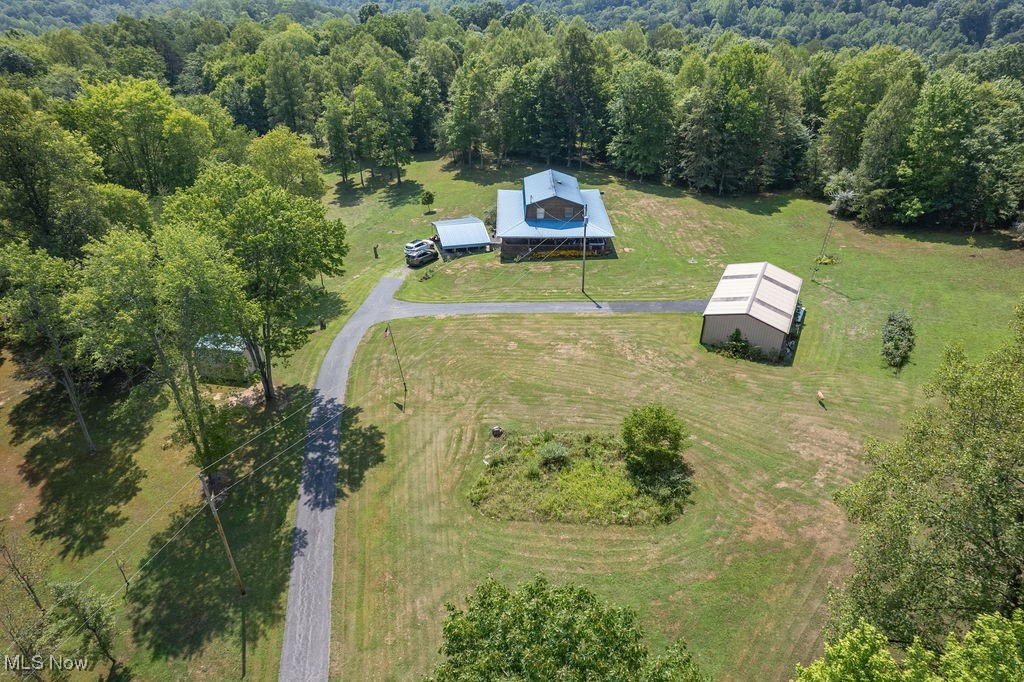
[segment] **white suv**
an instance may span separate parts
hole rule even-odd
[[[422,250],[431,249],[432,251],[434,247],[433,242],[426,240],[415,240],[405,245],[404,250],[407,256]]]

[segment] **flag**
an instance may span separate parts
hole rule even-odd
[[[389,338],[391,334],[390,329],[390,325],[387,325],[383,335],[383,338]]]

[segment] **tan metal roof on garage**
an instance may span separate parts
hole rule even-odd
[[[704,315],[724,315],[747,314],[785,333],[789,333],[802,284],[801,278],[766,262],[728,264],[705,310]]]

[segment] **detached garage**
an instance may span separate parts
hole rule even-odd
[[[705,310],[700,343],[713,346],[724,345],[738,328],[742,337],[766,354],[782,354],[790,333],[803,279],[766,262],[728,265]]]
[[[491,241],[487,230],[483,222],[478,218],[471,216],[462,218],[432,222],[437,234],[440,247],[443,255],[453,255],[461,251],[468,252],[472,250],[490,248]]]

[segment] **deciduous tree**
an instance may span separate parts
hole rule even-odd
[[[448,603],[448,614],[443,627],[443,641],[440,652],[447,660],[434,670],[431,681],[516,679],[521,680],[590,679],[620,680],[627,682],[670,680],[677,682],[701,682],[706,680],[683,645],[674,645],[660,657],[653,656],[642,641],[643,633],[633,612],[603,604],[591,591],[571,585],[553,587],[541,575],[513,591],[491,578],[481,584],[470,597],[465,612]]]
[[[1024,307],[1020,309],[1014,327],[1014,338],[973,365],[957,347],[947,350],[932,387],[932,396],[904,427],[904,435],[895,441],[870,443],[867,452],[872,471],[862,480],[837,494],[838,502],[861,528],[853,556],[854,570],[832,614],[841,632],[851,627],[857,616],[869,620],[890,639],[908,643],[920,635],[928,645],[938,645],[946,634],[968,624],[977,614],[991,612],[1011,613],[1024,603],[1024,481],[1019,474],[1024,467],[1024,338]]]
[[[322,176],[322,170],[318,154],[301,137],[281,125],[251,143],[247,150],[246,157],[247,163],[266,177],[272,184],[296,195],[319,199],[326,189]]]
[[[209,168],[201,174],[194,186],[170,198],[165,209],[166,221],[171,224],[194,225],[219,238],[243,273],[245,298],[256,307],[253,321],[239,328],[253,355],[262,380],[266,399],[276,398],[271,365],[274,359],[283,359],[303,345],[312,330],[299,316],[299,310],[316,298],[319,291],[310,281],[319,274],[337,275],[342,273],[342,263],[347,251],[344,226],[339,221],[326,219],[326,209],[318,200],[296,196],[270,184],[260,175],[245,167],[221,164]]]
[[[645,61],[632,60],[619,68],[614,77],[609,111],[611,123],[615,132],[608,150],[618,166],[641,177],[656,175],[664,164],[673,123],[673,105],[671,91],[666,77],[657,69]]]
[[[74,323],[67,313],[64,301],[76,285],[76,267],[71,263],[30,248],[25,242],[10,244],[0,251],[0,281],[6,285],[0,303],[0,322],[9,339],[20,345],[18,357],[30,373],[43,375],[63,388],[73,412],[88,452],[93,455],[96,450],[83,413],[75,346],[77,339]]]

